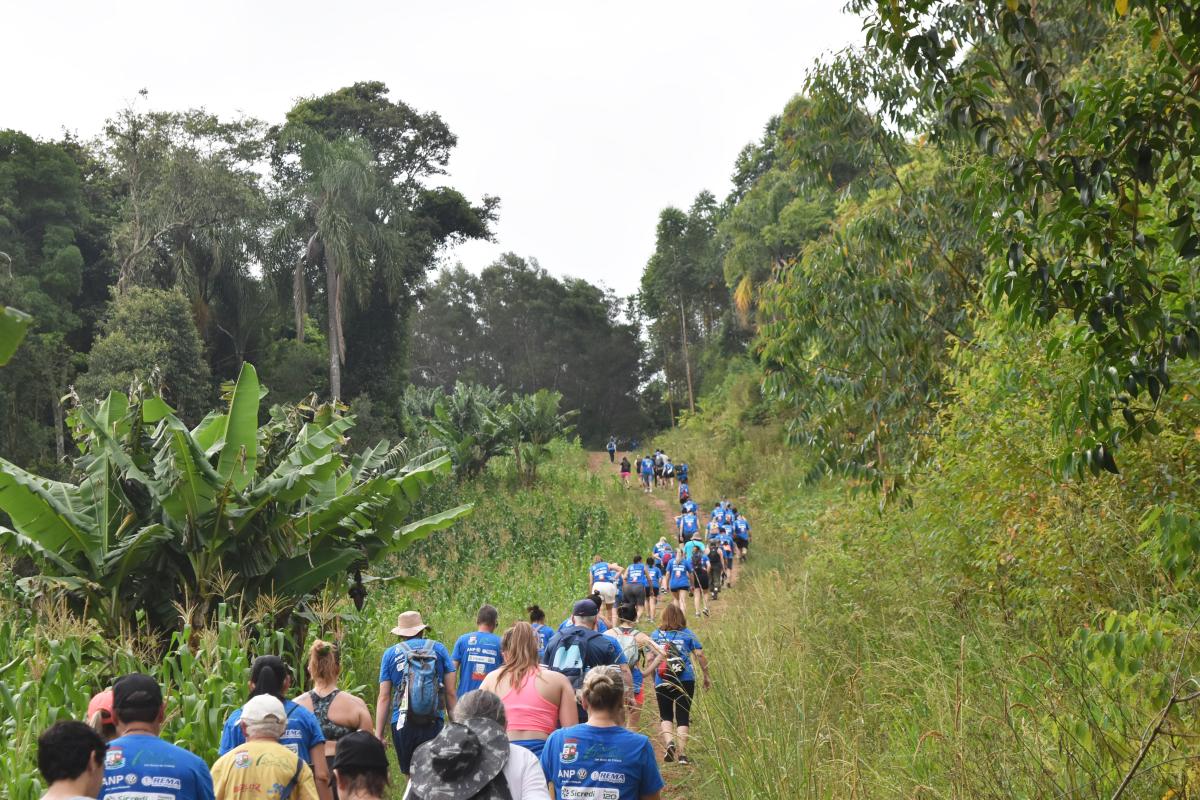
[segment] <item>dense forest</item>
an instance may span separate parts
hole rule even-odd
[[[0,132],[0,303],[33,315],[33,329],[0,378],[0,451],[16,463],[58,469],[71,451],[66,416],[73,404],[143,383],[160,388],[186,421],[198,422],[245,360],[256,365],[275,402],[293,402],[310,394],[341,401],[353,409],[367,440],[407,433],[402,396],[409,386],[450,388],[458,381],[519,393],[557,390],[580,415],[578,433],[593,443],[614,434],[634,435],[662,422],[643,361],[636,311],[629,302],[582,280],[559,281],[533,263],[509,254],[476,276],[454,267],[433,275],[448,247],[466,239],[490,238],[500,208],[497,197],[467,198],[443,181],[457,139],[440,117],[391,98],[384,84],[368,82],[297,102],[284,120],[221,119],[203,111],[119,110],[95,140],[39,141],[17,131]]]

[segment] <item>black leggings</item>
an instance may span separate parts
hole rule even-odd
[[[670,678],[664,678],[655,690],[661,720],[665,722],[672,722],[679,726],[689,726],[691,705],[695,689],[695,680],[680,681]]]

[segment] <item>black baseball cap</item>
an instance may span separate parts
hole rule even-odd
[[[163,697],[161,689],[157,681],[149,675],[138,673],[131,673],[120,678],[113,684],[113,710],[129,709],[160,708],[163,703]]]
[[[584,599],[575,603],[573,607],[573,616],[588,617],[597,616],[599,612],[599,608],[593,600],[589,599]]]
[[[386,773],[388,769],[388,761],[385,749],[380,740],[370,733],[363,731],[357,731],[346,735],[338,740],[336,754],[331,767],[336,770],[368,771]]]

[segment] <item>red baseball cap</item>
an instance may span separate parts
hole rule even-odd
[[[113,691],[111,688],[98,693],[92,697],[89,703],[87,711],[87,719],[90,721],[94,719],[96,714],[100,713],[100,720],[101,724],[110,725],[115,723],[115,719],[113,711]]]

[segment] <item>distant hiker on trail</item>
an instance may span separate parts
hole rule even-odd
[[[240,711],[239,722],[244,742],[220,757],[212,766],[212,778],[217,800],[274,800],[285,797],[295,800],[317,800],[318,788],[309,765],[292,750],[279,743],[288,725],[288,715],[282,702],[276,697],[266,693],[253,696]],[[158,794],[138,793],[137,798],[151,797],[158,798]]]
[[[664,762],[676,761],[684,765],[691,764],[686,755],[686,745],[689,732],[691,707],[695,689],[695,673],[692,661],[694,656],[703,671],[703,685],[706,690],[711,688],[708,666],[700,641],[686,625],[686,618],[680,606],[672,604],[665,609],[660,627],[650,637],[667,653],[654,675],[655,689],[661,720],[660,726],[665,747]]]
[[[676,476],[681,483],[689,483],[689,473],[690,469],[687,462],[683,462],[676,466]]]
[[[632,676],[626,659],[614,640],[596,631],[599,609],[593,600],[585,599],[577,602],[573,608],[572,624],[559,631],[547,646],[542,662],[552,669],[565,675],[576,690],[580,688],[587,673],[594,667],[605,665],[615,665],[620,667],[628,687],[632,688]],[[580,719],[586,720],[586,713],[580,705]]]
[[[677,527],[677,540],[681,543],[685,543],[695,538],[699,538],[699,532],[700,524],[696,514],[687,512],[676,517],[675,520]]]
[[[545,624],[546,617],[545,613],[538,605],[534,604],[527,608],[530,624],[539,640],[538,653],[539,659],[548,643],[554,634],[554,629]]]
[[[615,455],[617,451],[617,444],[615,436],[610,438],[606,446],[606,449],[610,458],[610,463],[615,463]]]
[[[494,633],[498,623],[498,613],[494,606],[485,603],[477,612],[477,632],[464,634],[458,638],[451,654],[451,659],[457,675],[457,696],[461,698],[464,694],[480,687],[488,674],[498,668],[502,662],[500,637]]]
[[[100,734],[90,725],[76,721],[57,722],[45,730],[38,739],[37,761],[39,771],[48,788],[40,800],[81,800],[98,797],[104,776],[106,745]]]
[[[724,557],[718,541],[710,541],[708,554],[709,572],[709,581],[711,588],[710,596],[713,601],[718,599],[720,590],[724,583]]]
[[[651,555],[647,565],[648,586],[647,595],[647,608],[648,616],[653,621],[656,617],[658,596],[663,592],[662,586],[664,574],[656,558]]]
[[[675,468],[668,456],[663,455],[664,461],[662,469],[662,473],[664,486],[669,485],[674,487],[675,481]]]
[[[656,488],[660,485],[665,485],[663,478],[663,471],[666,458],[665,454],[660,450],[655,450],[653,461],[654,469],[654,484]]]
[[[340,673],[340,663],[339,650],[336,644],[317,639],[310,648],[307,669],[313,683],[313,689],[295,698],[297,704],[313,712],[325,737],[324,756],[328,766],[332,796],[337,800],[338,796],[336,784],[332,778],[332,765],[341,739],[355,731],[373,732],[374,725],[369,708],[363,700],[338,688]]]
[[[627,456],[623,456],[620,465],[620,472],[622,483],[625,489],[629,487],[629,481],[631,470],[631,464]]]
[[[681,547],[666,568],[666,579],[669,591],[675,603],[681,607],[685,607],[687,596],[691,593],[695,583],[695,577],[691,561],[684,556],[683,550]]]
[[[707,593],[710,588],[710,563],[705,545],[698,539],[688,541],[685,547],[685,557],[689,560],[695,580],[693,588],[693,596],[696,615],[710,616],[707,604]]]
[[[739,514],[734,510],[733,536],[741,561],[745,562],[749,550],[751,527],[747,519]]]
[[[591,716],[586,723],[556,731],[549,739],[542,755],[542,769],[554,786],[554,796],[558,798],[611,798],[615,800],[659,800],[664,785],[649,738],[624,728],[624,700],[628,695],[629,677],[612,667],[599,667],[588,674],[581,687],[581,700]]]
[[[632,677],[633,697],[627,708],[630,727],[635,729],[639,726],[641,709],[644,699],[644,675],[641,666],[644,653],[650,653],[651,657],[644,667],[646,672],[653,672],[665,652],[657,646],[649,636],[635,628],[639,610],[631,604],[627,603],[618,607],[618,625],[604,635],[614,638],[622,650],[629,664]]]
[[[649,456],[643,456],[640,463],[640,475],[644,493],[652,493],[652,481],[654,477],[654,464],[653,459]]]
[[[481,688],[499,696],[506,714],[508,739],[523,748],[539,756],[546,739],[557,728],[578,724],[578,712],[574,688],[567,677],[540,664],[535,635],[530,625],[519,621],[506,631],[502,637],[503,665],[485,679]]]
[[[642,561],[642,556],[638,554],[633,557],[632,563],[626,568],[625,573],[624,603],[632,604],[638,612],[634,619],[635,623],[640,616],[640,612],[646,607],[650,582],[648,568]]]
[[[665,537],[660,537],[659,541],[653,546],[652,551],[654,555],[658,560],[660,565],[665,569],[667,565],[673,556],[673,549]]]
[[[600,555],[595,555],[589,571],[590,581],[589,592],[594,592],[600,595],[602,602],[602,616],[606,617],[607,624],[615,626],[615,606],[617,598],[617,586],[616,581],[620,574],[620,570],[614,570],[613,565],[604,561]]]
[[[280,743],[298,755],[312,767],[318,793],[323,800],[330,800],[331,794],[325,754],[325,737],[315,716],[310,710],[286,698],[286,694],[291,686],[290,671],[282,659],[274,655],[263,655],[255,659],[251,666],[249,697],[267,694],[277,698],[283,705],[288,718]],[[218,755],[223,755],[246,742],[240,720],[242,710],[237,708],[226,720],[218,750]]]
[[[155,800],[214,800],[213,783],[207,764],[196,755],[160,738],[165,712],[162,691],[156,680],[146,674],[132,673],[119,678],[113,685],[113,705],[118,737],[108,744],[105,760],[104,783],[98,797],[119,800],[145,797],[146,785],[160,787]]]
[[[456,676],[449,653],[441,642],[422,637],[427,628],[418,611],[407,611],[400,614],[391,632],[402,640],[387,650],[381,660],[375,734],[381,741],[385,741],[385,728],[389,719],[392,727],[391,735],[401,773],[409,776],[413,754],[420,745],[435,738],[444,726],[443,711],[454,711]]]
[[[688,483],[681,481],[678,487],[678,499],[681,505],[690,501],[690,488]]]

